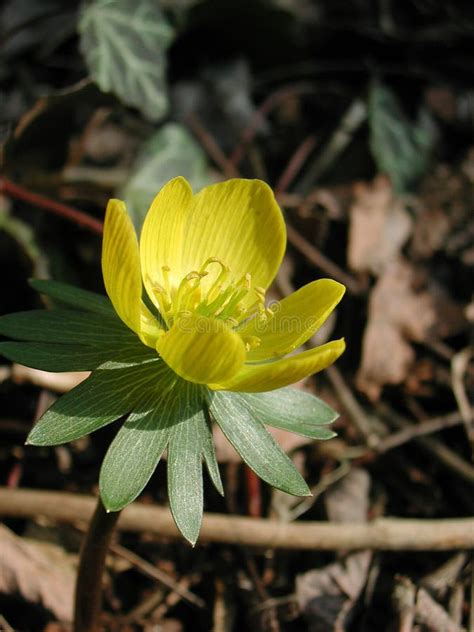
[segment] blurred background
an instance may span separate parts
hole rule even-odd
[[[56,0],[4,0],[0,6],[0,314],[29,309],[43,304],[28,284],[29,277],[48,277],[104,293],[100,269],[101,223],[109,197],[124,199],[138,231],[154,194],[174,175],[185,175],[196,191],[210,183],[234,177],[261,178],[273,187],[288,224],[288,252],[270,297],[277,299],[315,278],[332,277],[347,285],[347,296],[313,343],[345,335],[348,349],[336,366],[298,386],[318,394],[339,412],[335,440],[316,443],[278,431],[276,437],[305,474],[315,493],[310,501],[291,498],[260,484],[218,433],[216,439],[227,498],[221,499],[206,482],[206,510],[286,521],[325,520],[350,524],[384,516],[421,519],[462,518],[473,514],[473,409],[469,398],[474,379],[472,352],[474,232],[474,9],[472,2],[425,0],[94,0],[84,3]],[[473,624],[470,585],[472,562],[464,552],[349,552],[293,551],[228,544],[199,543],[193,551],[182,542],[141,532],[120,537],[120,544],[136,556],[111,555],[106,596],[106,630],[197,631],[232,632],[236,630],[305,631],[468,630]],[[38,449],[23,446],[27,432],[43,410],[84,376],[40,373],[0,359],[0,485],[94,494],[101,460],[117,428],[109,427],[71,445]],[[0,629],[68,631],[73,575],[81,532],[47,518],[7,518],[0,531],[0,548],[7,552],[0,561]],[[140,502],[166,505],[166,470],[160,465]],[[168,587],[146,574],[144,560],[168,574]]]

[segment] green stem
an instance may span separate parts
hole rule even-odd
[[[99,497],[96,508],[83,542],[81,550],[75,597],[74,632],[97,632],[102,600],[102,579],[106,556],[113,531],[120,515],[120,512],[107,513]]]

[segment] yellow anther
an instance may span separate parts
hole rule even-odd
[[[195,313],[208,317],[223,320],[233,328],[237,328],[244,322],[256,317],[260,320],[265,320],[270,316],[270,312],[266,313],[264,301],[265,297],[265,289],[261,287],[252,288],[252,274],[246,273],[236,280],[232,278],[230,269],[222,260],[216,257],[209,257],[198,271],[193,270],[184,276],[176,287],[173,283],[174,279],[170,267],[166,265],[161,267],[163,285],[150,283],[156,296],[158,306],[163,317],[170,326],[176,318]],[[255,302],[247,307],[249,292],[253,292]],[[208,275],[212,276],[206,283],[202,283],[202,279]],[[216,264],[219,268],[213,272],[209,268]],[[257,341],[252,341],[248,344],[255,345]]]
[[[168,295],[172,294],[171,293],[171,290],[169,274],[171,270],[169,266],[166,265],[161,267],[163,277],[164,287]]]
[[[264,288],[258,286],[253,288],[254,291],[257,296],[258,299],[263,302],[265,300],[265,296],[266,292]]]
[[[255,336],[247,336],[243,338],[243,341],[247,352],[261,345],[261,340],[259,337]]]

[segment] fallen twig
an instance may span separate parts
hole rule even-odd
[[[472,484],[474,483],[474,467],[462,458],[455,452],[439,441],[431,437],[421,436],[414,437],[415,441],[425,449],[435,455],[438,460],[450,469]],[[377,406],[380,414],[390,425],[400,429],[413,429],[413,424],[405,418],[397,413],[384,403],[380,402]],[[423,421],[420,423],[427,423]]]
[[[474,420],[473,409],[471,408],[464,383],[464,378],[471,360],[474,356],[473,348],[467,347],[454,355],[451,361],[451,371],[453,391],[465,426],[467,437],[474,451]]]
[[[375,449],[377,453],[383,453],[419,437],[430,434],[458,425],[464,421],[460,412],[457,411],[450,414],[433,418],[429,420],[424,421],[417,425],[410,425],[400,430],[381,440],[377,445]]]
[[[89,376],[91,372],[69,372],[55,373],[38,369],[34,369],[17,363],[14,363],[8,373],[5,371],[0,381],[9,378],[17,384],[30,383],[42,388],[48,389],[58,393],[64,393],[69,391]]]
[[[365,439],[368,446],[373,447],[377,445],[379,440],[379,435],[386,431],[384,428],[366,413],[353,394],[351,390],[347,385],[341,373],[334,364],[325,371],[339,399],[360,433]]]
[[[384,550],[458,550],[474,548],[474,518],[431,520],[381,518],[366,524],[339,523],[308,521],[297,523],[287,523],[265,519],[256,519],[208,513],[204,515],[200,542],[222,542],[240,545],[274,548],[320,550],[356,550],[361,549]],[[62,522],[89,521],[96,503],[95,497],[68,493],[28,489],[10,489],[0,486],[0,515],[15,517],[31,517],[39,515]],[[179,533],[167,508],[135,503],[123,510],[118,526],[118,530],[147,532],[162,536],[180,538]]]
[[[432,598],[428,592],[423,587],[418,590],[416,601],[416,620],[434,632],[462,632],[466,630],[454,622],[444,608]]]
[[[175,581],[166,573],[156,566],[147,561],[126,548],[117,544],[112,543],[109,548],[111,552],[123,558],[136,567],[144,574],[153,579],[161,583],[190,603],[200,608],[205,608],[205,602],[199,597],[187,589],[182,587],[179,583]]]

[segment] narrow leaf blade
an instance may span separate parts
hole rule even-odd
[[[89,345],[104,345],[109,344],[116,346],[117,344],[136,341],[136,336],[117,319],[104,319],[102,315],[68,310],[53,309],[55,310],[32,310],[10,314],[0,317],[0,333],[11,338],[38,342]]]
[[[172,387],[174,378],[167,370],[161,376],[161,380],[141,406],[130,415],[116,436],[109,448],[102,464],[99,483],[101,496],[105,507],[111,511],[119,511],[133,501],[143,490],[154,472],[169,441],[175,419],[173,402],[175,395]]]
[[[184,405],[183,420],[173,426],[168,449],[168,465],[167,469],[169,502],[172,514],[177,526],[185,538],[194,546],[198,537],[202,521],[203,505],[202,459],[203,443],[209,431],[203,410],[203,403],[202,388],[188,383],[185,387],[187,394],[182,396],[182,407]]]
[[[91,311],[101,315],[116,318],[116,314],[110,301],[108,298],[99,294],[78,288],[72,285],[51,280],[37,279],[31,279],[30,284],[37,292],[41,293],[62,304],[75,308],[87,311]]]
[[[210,406],[210,410],[214,418],[228,439],[242,458],[255,472],[259,476],[269,484],[285,492],[298,496],[306,496],[311,494],[306,483],[292,462],[268,432],[260,421],[252,416],[248,406],[244,405],[239,397],[235,397],[234,393],[222,391],[214,393]]]
[[[320,426],[332,423],[338,418],[339,414],[323,401],[312,394],[290,387],[262,393],[242,393],[236,394],[250,409],[253,415],[257,417],[264,424],[290,431],[314,439],[328,439],[334,437],[335,433]]]
[[[128,413],[147,396],[147,389],[155,383],[164,367],[164,363],[158,360],[120,368],[111,368],[106,365],[96,370],[90,377],[56,401],[53,405],[40,419],[29,434],[27,442],[34,445],[56,445],[68,442],[86,435],[112,422]]]
[[[90,371],[95,369],[100,365],[110,360],[125,361],[132,357],[136,359],[138,353],[142,348],[144,352],[140,354],[145,360],[154,352],[145,347],[139,342],[135,345],[124,345],[97,347],[82,345],[75,345],[48,343],[22,342],[2,342],[0,346],[0,354],[12,361],[34,368],[53,372],[76,371]]]
[[[209,475],[214,486],[220,495],[224,496],[224,491],[217,460],[213,438],[211,421],[206,407],[204,412],[206,417],[206,428],[203,428],[202,448],[204,461]]]

